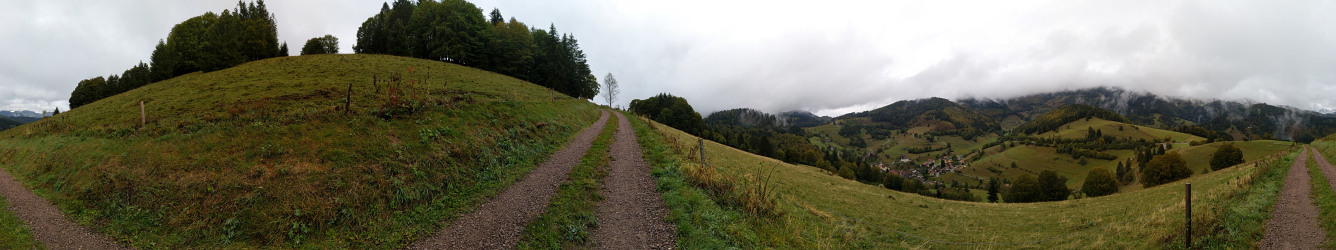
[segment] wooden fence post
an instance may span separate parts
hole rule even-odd
[[[1186,248],[1191,249],[1192,237],[1192,231],[1191,194],[1191,182],[1185,184],[1186,213],[1186,233],[1185,244]]]
[[[704,154],[704,148],[703,139],[698,137],[699,149],[700,158],[702,166],[703,167],[707,167],[706,162]]]
[[[144,102],[141,100],[140,99],[141,113],[141,127],[142,129],[145,125],[146,127],[146,115],[144,106]]]
[[[347,97],[345,107],[345,114],[348,114],[350,111],[351,98],[352,88],[352,84],[351,80],[348,84]]]

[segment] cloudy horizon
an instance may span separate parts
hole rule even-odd
[[[1336,46],[1336,7],[1335,3],[1312,1],[1262,2],[1224,1],[866,1],[611,1],[607,0],[553,1],[470,1],[486,12],[497,7],[507,19],[513,17],[536,29],[555,25],[558,31],[576,36],[596,77],[613,73],[622,85],[618,106],[663,92],[684,97],[701,113],[745,107],[771,112],[802,110],[830,116],[879,107],[900,100],[940,97],[956,100],[967,97],[997,98],[1106,86],[1176,98],[1248,101],[1316,110],[1336,108],[1328,96],[1336,91]],[[164,39],[172,26],[191,17],[232,8],[237,1],[162,1],[136,2],[19,1],[0,3],[0,49],[6,56],[0,66],[0,110],[67,110],[69,93],[81,79],[118,74],[148,57],[158,39]],[[286,41],[295,55],[306,39],[330,33],[340,38],[340,53],[351,53],[358,26],[381,8],[383,1],[327,1],[319,3],[266,1],[277,22],[280,41]]]

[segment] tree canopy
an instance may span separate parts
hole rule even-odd
[[[1233,166],[1244,162],[1243,154],[1241,150],[1232,143],[1225,143],[1213,153],[1210,163],[1212,170],[1219,170]]]
[[[701,115],[695,111],[688,102],[683,98],[663,93],[644,100],[635,99],[630,102],[630,111],[648,117],[653,120],[694,135],[700,135],[704,128]]]
[[[358,30],[356,44],[353,48],[355,53],[385,54],[437,60],[483,69],[514,77],[547,87],[570,96],[585,99],[595,98],[600,85],[590,70],[585,57],[573,35],[558,33],[553,24],[547,30],[531,28],[513,18],[505,23],[499,9],[494,9],[485,17],[482,10],[465,0],[420,1],[396,0],[393,4],[387,3],[382,5],[380,12],[364,21]]]
[[[1088,197],[1097,197],[1112,194],[1118,192],[1119,189],[1117,181],[1112,173],[1107,168],[1101,167],[1096,167],[1089,171],[1081,189]]]
[[[1142,170],[1142,183],[1147,187],[1151,187],[1183,179],[1191,176],[1193,171],[1189,169],[1181,156],[1176,152],[1171,152],[1163,155],[1156,156],[1150,159]]]
[[[1039,181],[1035,175],[1026,173],[1018,177],[1010,184],[1012,185],[1003,196],[1003,200],[1008,203],[1026,203],[1042,201],[1043,194],[1041,193]]]
[[[305,44],[301,52],[302,55],[315,54],[338,54],[338,38],[328,34],[322,37],[317,37],[309,39]]]
[[[198,71],[208,72],[224,69],[247,62],[269,58],[286,54],[277,39],[277,28],[273,14],[269,13],[263,0],[258,0],[251,3],[239,2],[233,10],[223,10],[220,15],[210,12],[186,20],[174,26],[165,40],[160,40],[154,49],[147,64],[142,62],[119,75],[113,75],[82,80],[71,94],[70,107],[74,108],[155,82]]]

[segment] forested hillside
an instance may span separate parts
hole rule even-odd
[[[1114,112],[1085,104],[1073,104],[1062,106],[1045,113],[1021,125],[1015,129],[1016,132],[1028,134],[1034,134],[1052,131],[1063,125],[1080,119],[1099,118],[1106,120],[1125,123],[1129,121],[1122,116]]]
[[[906,101],[899,101],[883,107],[869,111],[849,114],[841,117],[841,119],[865,117],[870,118],[871,123],[864,124],[864,128],[876,137],[884,137],[888,130],[906,129],[917,126],[929,126],[933,128],[934,135],[959,135],[969,140],[1000,128],[999,124],[994,120],[969,108],[946,99],[933,97],[935,98]]]
[[[1213,131],[1228,132],[1235,135],[1237,140],[1250,139],[1275,139],[1305,142],[1336,132],[1336,117],[1285,106],[1275,106],[1263,103],[1216,100],[1198,100],[1159,96],[1146,92],[1136,92],[1114,87],[1100,87],[1085,89],[1036,94],[1000,100],[969,98],[958,101],[963,105],[976,109],[994,119],[1001,120],[1013,115],[1025,118],[1031,118],[1057,107],[1070,104],[1086,104],[1117,112],[1134,124],[1164,129],[1197,124]]]

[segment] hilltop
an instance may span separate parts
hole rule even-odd
[[[0,134],[0,166],[69,215],[118,240],[143,248],[212,248],[310,247],[397,248],[440,228],[440,223],[468,210],[506,186],[599,117],[597,106],[525,81],[477,69],[436,61],[381,55],[312,55],[263,59],[208,73],[196,72],[133,89]],[[148,117],[141,125],[140,101]]]

